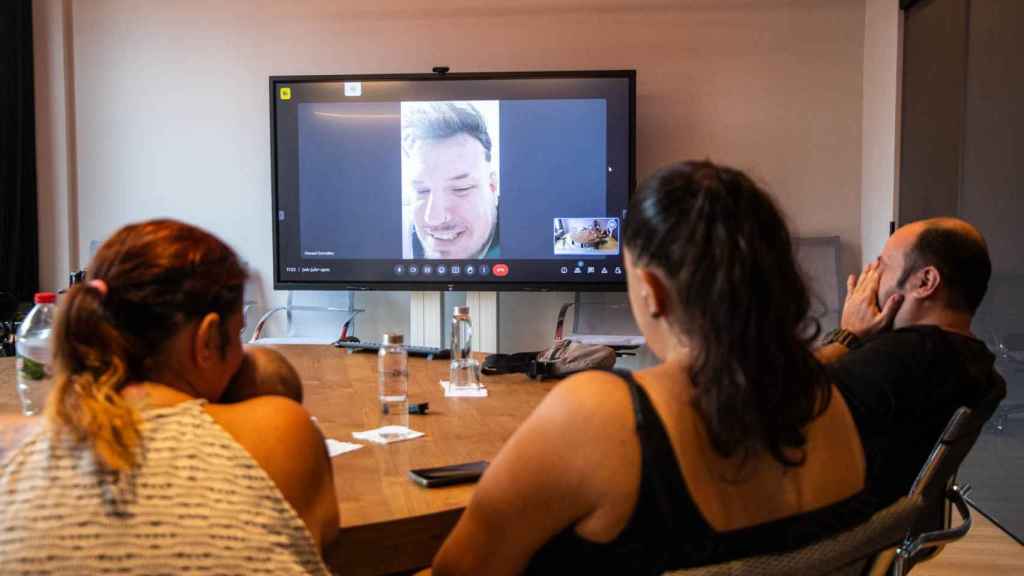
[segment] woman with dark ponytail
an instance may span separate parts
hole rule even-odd
[[[664,168],[647,179],[634,194],[622,232],[629,298],[637,325],[661,364],[635,373],[587,372],[568,379],[555,388],[508,442],[483,477],[472,502],[434,560],[433,574],[605,573],[650,574],[794,549],[867,519],[874,508],[864,493],[864,455],[851,414],[810,350],[819,327],[810,314],[810,297],[795,260],[788,229],[769,196],[740,171],[705,162],[684,162]]]
[[[54,334],[55,384],[47,404],[45,422],[4,458],[0,475],[0,551],[5,573],[118,573],[131,574],[201,572],[327,573],[319,552],[337,533],[338,513],[330,466],[322,437],[301,405],[283,396],[261,396],[233,404],[216,404],[241,366],[242,292],[246,274],[234,252],[217,238],[193,226],[170,220],[156,220],[124,227],[103,244],[90,264],[88,281],[73,287],[63,298]]]

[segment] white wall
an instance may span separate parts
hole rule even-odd
[[[69,273],[77,267],[70,259],[77,249],[73,243],[77,240],[77,235],[69,226],[76,221],[73,202],[75,196],[70,187],[75,181],[73,170],[73,150],[68,143],[74,141],[73,127],[73,110],[69,116],[68,106],[74,99],[70,93],[74,79],[69,75],[74,69],[66,59],[72,56],[70,44],[70,27],[66,25],[66,4],[61,0],[33,0],[34,79],[37,162],[37,182],[39,222],[39,281],[41,290],[56,290],[66,285]]]
[[[897,140],[898,112],[900,11],[897,2],[890,0],[865,0],[863,86],[863,133],[861,203],[861,231],[862,263],[866,264],[878,256],[888,236],[889,222],[895,220],[895,196],[897,161]]]
[[[87,260],[90,241],[103,238],[128,221],[169,215],[202,225],[223,237],[262,273],[263,292],[269,294],[272,265],[267,75],[278,74],[420,72],[444,64],[456,71],[609,68],[636,68],[638,75],[638,150],[640,175],[675,159],[708,157],[746,170],[777,197],[797,235],[841,235],[845,271],[860,263],[864,39],[865,0],[563,0],[497,0],[485,4],[469,0],[349,2],[321,0],[286,2],[268,0],[174,1],[99,0],[73,3],[74,100],[78,174],[77,214],[73,216],[79,258]],[[380,321],[364,319],[371,331],[408,318],[407,297],[401,295],[361,296],[359,305],[407,311]],[[534,295],[519,300],[526,307],[555,308],[564,296]],[[506,316],[502,325],[529,340],[544,331],[525,329]],[[502,349],[529,349],[535,344],[502,335]]]

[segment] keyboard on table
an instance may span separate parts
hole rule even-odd
[[[429,359],[449,359],[451,356],[450,350],[436,347],[422,346],[404,346],[410,356],[425,357]],[[333,346],[354,351],[372,352],[376,353],[382,345],[378,342],[362,341],[358,342],[344,341],[339,340],[333,343]]]

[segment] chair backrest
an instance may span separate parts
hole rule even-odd
[[[951,507],[946,495],[949,488],[954,482],[960,464],[975,441],[980,431],[972,431],[971,411],[962,406],[953,416],[911,488],[911,493],[920,494],[924,503],[924,509],[911,530],[909,537],[913,540],[913,535],[947,528],[951,522]],[[928,555],[937,552],[931,550]]]
[[[840,271],[839,253],[841,244],[839,236],[807,237],[793,239],[794,253],[812,295],[812,314],[820,321],[823,334],[838,327],[844,299],[845,282]]]
[[[962,406],[952,416],[911,487],[910,495],[921,498],[923,509],[907,535],[907,541],[912,541],[922,534],[947,530],[951,526],[952,508],[948,495],[950,488],[954,485],[959,467],[975,443],[987,419],[992,413],[984,406],[977,412]],[[919,551],[914,557],[907,559],[909,570],[913,565],[938,553],[940,546]]]
[[[944,528],[946,520],[945,511],[948,507],[946,503],[946,493],[950,484],[954,479],[959,466],[978,437],[983,422],[977,422],[972,411],[966,407],[961,407],[954,413],[911,487],[910,493],[921,497],[926,509],[916,524],[915,529],[931,530]]]
[[[876,557],[898,544],[914,521],[921,508],[921,499],[916,496],[907,496],[875,514],[867,521],[859,525],[799,549],[785,553],[764,555],[696,568],[666,572],[665,576],[777,576],[798,574],[804,576],[862,576],[866,574],[874,574]]]
[[[974,410],[962,406],[953,414],[911,487],[910,494],[921,496],[925,508],[914,527],[913,532],[918,533],[946,529],[949,525],[951,508],[946,496],[949,488],[955,481],[958,469],[976,442],[985,424],[1006,394],[1006,384],[1000,375],[993,371],[992,376],[996,381],[988,396],[979,403]]]
[[[287,295],[287,302],[264,311],[252,329],[251,342],[274,344],[328,344],[338,339],[343,324],[352,319],[360,310],[353,307],[351,292],[317,291],[289,291]],[[247,321],[251,319],[252,314],[248,314]]]
[[[623,292],[577,292],[575,298],[575,311],[573,319],[573,334],[580,335],[639,335],[640,333],[632,314],[627,294]]]

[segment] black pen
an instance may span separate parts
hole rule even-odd
[[[422,415],[427,414],[429,407],[429,402],[423,402],[421,403],[409,403],[407,406],[407,410],[409,414],[415,414]],[[388,414],[388,404],[382,404],[382,411],[384,414]]]

